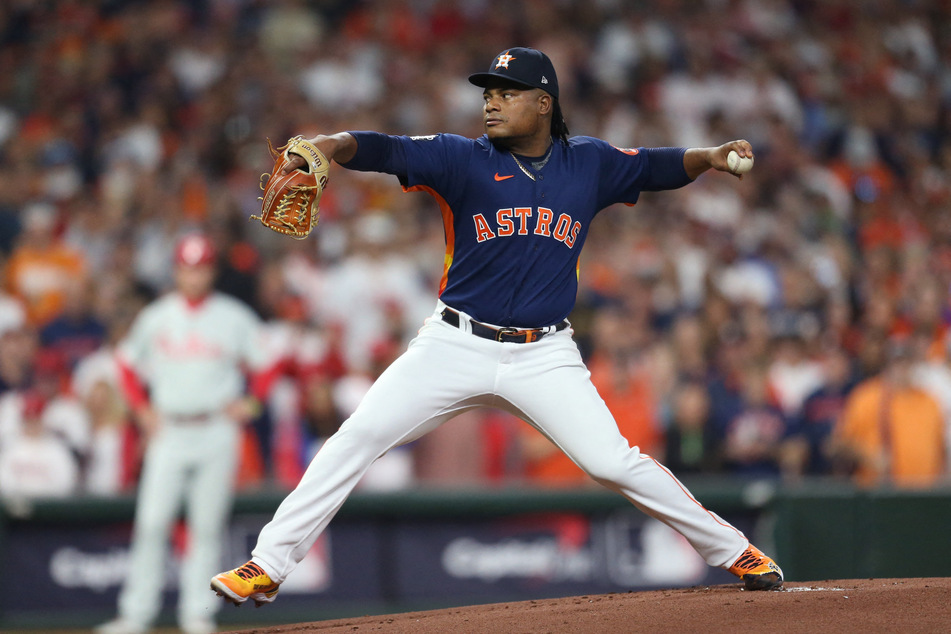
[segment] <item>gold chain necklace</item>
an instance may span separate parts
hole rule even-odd
[[[514,153],[509,152],[522,172],[532,180],[532,182],[536,180],[534,175],[527,170],[514,154]]]
[[[514,153],[510,151],[510,154],[515,161],[520,170],[533,181],[536,180],[535,176],[521,163]],[[554,143],[550,144],[547,152],[544,158],[539,163],[540,165],[539,170],[546,165],[551,156]]]

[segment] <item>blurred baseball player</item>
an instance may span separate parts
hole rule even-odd
[[[263,398],[267,380],[265,347],[260,345],[261,324],[251,309],[234,298],[212,291],[215,274],[215,250],[207,236],[191,233],[176,245],[175,289],[144,308],[117,349],[117,360],[123,389],[132,407],[148,444],[137,499],[129,572],[119,597],[118,618],[96,629],[101,634],[136,634],[147,630],[160,612],[165,566],[172,527],[184,502],[188,529],[188,546],[181,570],[178,621],[185,634],[206,634],[217,630],[212,618],[219,604],[205,591],[208,577],[218,569],[226,524],[231,508],[241,426],[252,418],[258,406],[255,397],[245,395],[246,374],[259,377],[254,393]]]
[[[618,149],[596,138],[569,136],[560,107],[557,76],[548,56],[531,48],[510,48],[494,58],[487,72],[470,75],[469,82],[483,88],[485,136],[474,140],[448,134],[419,137],[389,136],[372,132],[344,132],[311,140],[325,156],[350,169],[395,174],[406,191],[429,191],[442,209],[447,247],[437,306],[408,348],[378,379],[355,412],[318,452],[298,484],[261,532],[249,563],[213,577],[211,588],[233,604],[273,602],[280,584],[309,550],[372,462],[393,447],[410,442],[469,408],[489,406],[507,410],[534,426],[598,482],[626,497],[638,508],[682,533],[708,564],[725,568],[743,579],[748,590],[779,589],[783,581],[781,569],[729,523],[703,507],[663,465],[628,444],[590,381],[566,319],[576,300],[579,255],[593,217],[613,203],[636,203],[640,192],[682,187],[710,168],[726,172],[729,150],[752,158],[751,144],[741,140],[710,148]]]

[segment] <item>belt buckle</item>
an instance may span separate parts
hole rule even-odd
[[[517,335],[520,331],[513,327],[502,327],[497,330],[495,339],[499,342],[503,342],[503,337],[508,336],[513,336]]]
[[[498,329],[496,335],[496,340],[503,343],[503,337],[509,336],[512,337],[523,337],[522,341],[514,341],[517,343],[531,343],[537,341],[540,335],[540,331],[531,329],[521,330],[511,327],[505,327]]]

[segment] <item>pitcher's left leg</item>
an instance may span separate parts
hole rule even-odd
[[[593,385],[574,343],[566,333],[558,333],[520,350],[508,371],[499,394],[595,480],[612,490],[619,492],[641,510],[681,533],[711,566],[729,566],[742,555],[750,543],[743,533],[714,513],[703,507],[672,473],[651,457],[632,447],[619,431],[613,417]]]

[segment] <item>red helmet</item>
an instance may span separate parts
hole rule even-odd
[[[175,250],[175,260],[177,264],[183,265],[194,266],[213,263],[216,259],[216,250],[212,242],[206,235],[197,233],[184,236],[178,243]]]

